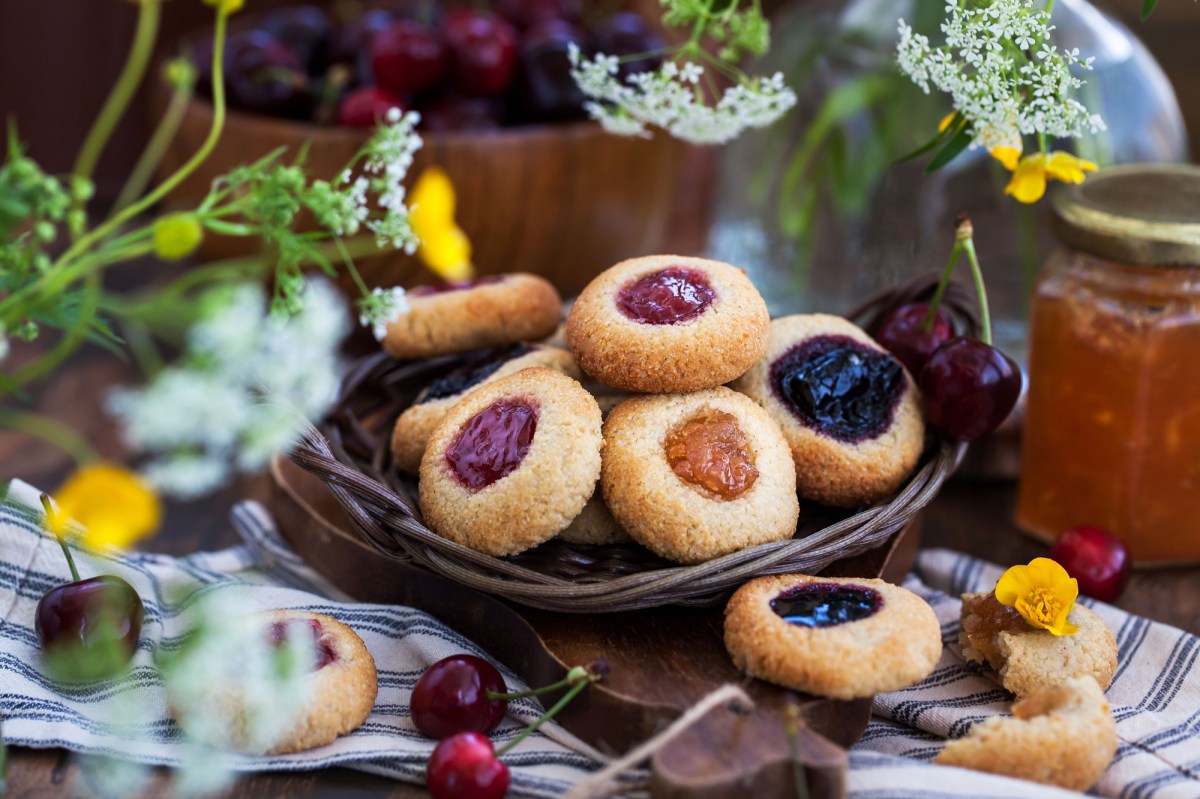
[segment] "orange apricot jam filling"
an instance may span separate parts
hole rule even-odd
[[[737,498],[753,486],[759,475],[748,440],[734,416],[726,412],[710,410],[695,416],[671,430],[666,438],[664,446],[667,459],[676,475],[683,481],[710,498],[728,501]]]
[[[964,611],[962,615],[961,626],[963,634],[969,647],[981,653],[992,667],[998,669],[1003,660],[998,648],[998,634],[1003,631],[1018,631],[1031,629],[1018,611],[999,602],[993,592],[974,596],[964,600]]]

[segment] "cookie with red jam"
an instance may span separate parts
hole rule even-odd
[[[722,386],[689,394],[638,396],[614,408],[604,423],[604,450],[601,483],[604,499],[617,523],[635,540],[662,557],[684,564],[698,563],[759,544],[787,540],[795,534],[799,511],[790,452],[777,426],[755,402]]]
[[[577,298],[568,316],[565,337],[583,371],[608,385],[625,390],[655,393],[689,392],[723,385],[742,374],[764,355],[769,318],[765,302],[741,270],[718,261],[678,256],[648,256],[623,261],[597,276]]]
[[[942,653],[940,626],[932,609],[924,600],[906,589],[877,579],[824,577],[792,574],[757,578],[741,586],[725,607],[724,637],[726,647],[736,667],[751,676],[795,690],[838,699],[852,699],[900,689],[919,683],[933,671]]]
[[[442,537],[493,556],[514,555],[554,537],[577,517],[593,494],[600,471],[602,439],[600,409],[590,394],[575,380],[556,370],[534,366],[477,387],[464,396],[434,428],[420,465],[419,500],[425,523]]]
[[[540,276],[522,273],[480,277],[474,280],[425,285],[406,292],[407,309],[389,324],[382,345],[387,354],[399,359],[415,359],[540,339],[552,334],[561,321],[562,311],[561,299],[552,285]]]
[[[412,474],[417,473],[430,435],[437,424],[453,406],[471,389],[530,367],[540,366],[557,370],[577,379],[582,375],[570,353],[560,348],[521,343],[478,352],[464,364],[430,383],[417,397],[413,404],[400,415],[393,429],[391,448],[396,469]]]
[[[202,722],[183,713],[172,702],[172,708],[181,726],[210,743],[253,755],[294,753],[325,745],[361,726],[369,716],[375,702],[378,687],[376,666],[373,657],[353,629],[331,616],[299,610],[283,609],[252,614],[252,624],[261,625],[261,633],[267,645],[280,647],[290,638],[299,636],[302,643],[311,645],[312,661],[305,688],[306,700],[287,730],[268,747],[252,739],[246,727],[246,700],[243,686],[226,684],[214,687],[210,706],[212,716]]]
[[[889,496],[902,485],[919,461],[924,446],[924,426],[916,386],[900,362],[856,326],[841,317],[822,314],[784,316],[771,322],[766,356],[731,386],[757,401],[781,427],[792,451],[801,496],[830,506],[851,508],[871,504]]]

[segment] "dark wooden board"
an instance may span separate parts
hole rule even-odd
[[[604,658],[611,667],[609,679],[580,695],[559,717],[565,727],[601,750],[617,755],[656,733],[709,692],[727,682],[742,685],[755,701],[755,710],[743,715],[724,708],[715,710],[659,751],[653,761],[654,796],[682,799],[693,797],[791,796],[794,792],[792,749],[784,723],[789,705],[797,707],[806,726],[795,744],[805,765],[813,796],[842,796],[847,762],[844,749],[860,737],[870,716],[870,700],[841,701],[805,696],[739,674],[722,646],[722,608],[668,607],[612,614],[562,614],[513,605],[373,551],[350,530],[344,514],[321,482],[286,459],[277,459],[272,468],[271,508],[286,539],[301,556],[338,587],[361,601],[403,604],[425,610],[473,640],[531,684],[545,684],[561,678],[569,667]],[[915,555],[918,536],[915,522],[883,548],[832,565],[825,573],[903,579]]]

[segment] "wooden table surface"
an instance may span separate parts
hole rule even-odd
[[[925,547],[947,547],[1004,564],[1023,562],[1046,552],[1044,546],[1023,536],[1011,521],[1016,489],[1012,480],[973,481],[960,477],[949,484],[927,511],[922,541]],[[107,457],[126,458],[109,421],[99,409],[98,388],[128,379],[121,366],[108,356],[87,352],[49,382],[39,394],[38,407],[77,426]],[[230,505],[243,496],[261,495],[265,484],[261,478],[249,480],[197,502],[169,505],[163,531],[145,543],[144,549],[180,554],[225,547],[238,541],[226,518]],[[315,773],[258,775],[241,779],[229,794],[240,799],[286,795],[292,797],[426,797],[422,789],[343,769],[329,769]],[[1127,610],[1200,634],[1200,567],[1136,572],[1118,605]],[[16,749],[10,751],[8,798],[86,795],[74,779],[76,770],[68,754],[59,750]],[[59,452],[8,431],[0,434],[0,477],[19,477],[42,488],[54,488],[71,465]],[[147,796],[167,796],[167,775],[158,774]]]

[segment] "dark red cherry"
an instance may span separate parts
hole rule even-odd
[[[224,66],[227,73],[227,83],[230,104],[239,109],[269,114],[304,117],[311,103],[309,78],[299,58],[267,31],[249,30],[230,36]]]
[[[53,676],[69,681],[83,681],[115,676],[123,671],[136,650],[144,614],[143,605],[135,590],[123,579],[113,576],[99,576],[51,588],[40,600],[35,611],[35,630]]]
[[[716,294],[704,273],[697,270],[678,267],[670,267],[641,278],[621,288],[616,296],[616,306],[624,316],[638,322],[657,325],[685,322],[702,314],[714,301]]]
[[[651,55],[664,49],[667,44],[661,35],[652,29],[645,19],[635,12],[623,11],[615,14],[597,26],[593,32],[593,51],[612,56],[623,57],[639,55],[644,57],[621,62],[618,74],[623,80],[632,74],[655,70],[661,65],[661,55]]]
[[[343,126],[361,128],[372,128],[385,119],[389,110],[393,108],[405,109],[404,104],[398,96],[388,90],[375,86],[364,86],[353,90],[344,95],[337,108],[337,123]]]
[[[430,666],[418,680],[411,695],[411,718],[418,730],[430,737],[441,739],[454,734],[468,731],[485,733],[497,728],[507,710],[507,701],[503,699],[490,699],[487,692],[506,693],[506,688],[502,677],[494,666],[485,660],[471,655],[462,654],[447,657]]]
[[[526,32],[521,43],[520,54],[520,92],[524,108],[532,118],[539,120],[560,120],[583,116],[584,95],[571,75],[568,53],[571,43],[583,47],[585,36],[581,29],[561,20],[541,22]]]
[[[335,31],[333,21],[323,9],[313,5],[302,5],[282,8],[266,14],[258,25],[295,53],[310,74],[315,76],[321,73],[328,61]]]
[[[497,97],[466,97],[454,94],[444,94],[420,106],[421,117],[420,129],[433,132],[494,130],[501,127],[505,114],[505,105],[502,99]]]
[[[507,399],[492,404],[469,419],[449,446],[445,457],[450,467],[466,487],[473,491],[482,489],[498,481],[513,471],[521,464],[531,445],[536,431],[538,414],[536,408],[521,400]]]
[[[279,648],[290,635],[308,635],[306,643],[311,644],[313,652],[313,661],[312,670],[317,671],[336,660],[337,656],[329,642],[324,637],[324,630],[319,620],[299,618],[272,622],[268,629],[268,639],[274,647]]]
[[[1087,525],[1081,525],[1065,531],[1059,536],[1048,556],[1063,566],[1070,576],[1077,579],[1081,593],[1106,602],[1115,601],[1123,591],[1132,570],[1132,560],[1126,544],[1118,537],[1098,527]]]
[[[488,738],[475,732],[463,732],[444,739],[434,749],[426,768],[427,786],[432,799],[501,799],[506,793],[510,780],[509,769],[496,758],[492,744]]]
[[[578,0],[497,0],[495,6],[500,14],[522,31],[526,31],[544,22],[559,20],[575,24],[580,21],[580,5]]]
[[[468,96],[496,96],[506,92],[514,77],[517,65],[517,31],[511,24],[496,14],[483,10],[460,8],[448,13],[443,24],[443,32],[449,52],[451,80],[458,92]]]
[[[994,431],[1008,416],[1020,395],[1022,384],[1021,371],[1014,361],[997,348],[975,339],[956,337],[941,345],[929,358],[918,380],[929,423],[944,436],[961,441],[974,441]]]
[[[908,303],[893,308],[882,318],[874,334],[875,340],[899,359],[914,377],[919,376],[930,355],[941,345],[955,335],[949,318],[940,307],[927,330],[922,326],[929,309],[928,303]]]
[[[376,34],[371,44],[371,61],[374,74],[380,85],[396,93],[419,92],[431,87],[440,79],[447,66],[447,50],[439,31],[414,20],[400,19]]]

